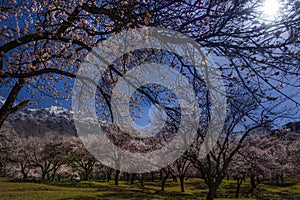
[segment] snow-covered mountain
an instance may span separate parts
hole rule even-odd
[[[60,134],[76,135],[76,130],[69,110],[62,107],[52,106],[48,108],[40,108],[36,109],[26,108],[19,111],[10,115],[7,120],[17,133],[23,135],[42,135],[48,132],[53,132],[51,131],[62,133]]]
[[[42,135],[48,132],[54,131],[62,134],[73,135],[77,134],[73,119],[72,114],[68,109],[61,107],[56,106],[52,106],[47,108],[34,108],[36,109],[29,108],[25,108],[10,115],[6,121],[8,122],[10,127],[13,127],[16,133],[23,135]],[[278,136],[292,138],[299,137],[300,133],[300,122],[291,122],[278,129],[274,130],[269,134]],[[0,95],[0,107],[4,104],[5,98]],[[87,121],[89,123],[94,120],[86,119],[82,121]],[[100,121],[103,125],[108,123],[105,121]]]
[[[32,118],[37,118],[37,120],[41,121],[45,120],[49,118],[65,118],[69,120],[71,120],[70,117],[71,117],[70,112],[66,108],[54,106],[50,106],[52,107],[44,108],[36,108],[34,109],[30,108],[26,108],[11,115],[10,116],[9,118],[13,120],[19,119]]]

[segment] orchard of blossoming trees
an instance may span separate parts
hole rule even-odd
[[[160,27],[179,32],[189,37],[203,47],[203,51],[213,59],[226,88],[227,108],[224,125],[218,141],[212,150],[204,157],[198,157],[200,148],[212,120],[211,97],[209,85],[187,60],[173,53],[156,49],[141,49],[127,53],[108,65],[100,83],[95,83],[97,87],[96,103],[98,117],[110,123],[114,122],[111,101],[113,88],[121,77],[127,72],[144,63],[165,63],[186,77],[194,89],[200,109],[199,114],[200,121],[197,125],[197,136],[186,153],[173,163],[161,170],[162,190],[166,179],[171,175],[179,178],[181,185],[181,191],[184,191],[184,177],[202,177],[209,188],[207,199],[213,199],[223,179],[227,177],[237,180],[236,198],[239,196],[239,187],[245,179],[251,178],[252,193],[261,178],[272,177],[275,182],[284,181],[285,176],[299,173],[299,138],[290,140],[281,135],[277,137],[271,136],[269,126],[281,127],[283,121],[297,121],[299,117],[300,57],[300,2],[296,0],[277,1],[279,8],[275,15],[269,16],[264,7],[264,1],[240,0],[169,0],[103,1],[85,0],[73,1],[47,0],[13,1],[1,0],[0,5],[0,95],[6,98],[0,109],[1,145],[1,172],[3,176],[37,177],[54,180],[65,175],[79,175],[81,179],[98,178],[111,179],[114,170],[104,166],[85,150],[78,138],[62,136],[57,133],[46,133],[42,136],[23,138],[6,129],[5,122],[9,116],[46,96],[60,101],[71,98],[74,79],[89,80],[89,77],[76,77],[80,66],[92,49],[116,34],[132,29],[151,27]],[[166,110],[165,132],[177,130],[181,122],[180,111],[175,94],[163,87],[152,84],[138,88],[134,94],[130,103],[132,118],[141,118],[143,102],[158,106]],[[164,133],[160,139],[154,137],[141,141],[134,138],[120,136],[119,128],[107,128],[108,136],[115,144],[133,151],[144,151],[159,148],[172,140],[172,134]],[[117,185],[119,178],[130,178],[128,174],[116,170],[115,177]],[[138,176],[143,185],[143,174]],[[131,175],[133,179],[139,175]]]
[[[226,163],[232,152],[236,150],[237,142],[235,137],[230,137],[229,141],[224,149],[219,146],[225,144],[222,138],[216,148],[206,157],[202,159],[196,159],[191,150],[163,169],[149,173],[138,173],[140,174],[121,172],[105,166],[95,159],[85,148],[79,139],[74,136],[67,135],[63,135],[53,132],[48,132],[41,136],[21,136],[12,131],[12,127],[6,125],[1,131],[1,144],[0,149],[1,171],[1,176],[26,180],[49,180],[53,181],[68,180],[88,180],[109,181],[113,179],[117,185],[119,180],[131,182],[131,184],[138,179],[143,188],[147,182],[159,181],[163,192],[165,188],[166,181],[171,178],[175,181],[179,180],[181,192],[185,192],[185,179],[198,178],[204,179],[209,189],[214,180],[225,178],[237,181],[235,198],[238,198],[240,188],[244,181],[249,181],[251,186],[247,190],[247,194],[253,195],[258,185],[262,182],[269,182],[275,184],[280,184],[292,177],[299,177],[300,170],[299,165],[300,160],[299,155],[300,148],[299,137],[299,130],[296,132],[289,130],[281,130],[282,136],[261,132],[252,133],[245,141],[241,148],[237,151],[228,164]],[[112,134],[113,130],[118,131],[114,128],[107,133]],[[214,189],[215,194],[218,186]],[[126,140],[125,138],[119,139]]]

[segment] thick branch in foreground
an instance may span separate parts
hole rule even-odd
[[[18,79],[11,91],[10,91],[9,95],[6,100],[2,107],[0,109],[0,127],[1,127],[8,116],[9,115],[23,108],[28,105],[29,101],[28,99],[25,100],[15,106],[13,106],[14,103],[16,98],[26,81],[25,79]]]

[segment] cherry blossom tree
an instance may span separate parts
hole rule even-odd
[[[113,33],[117,33],[126,28],[139,26],[143,21],[148,5],[142,2],[136,5],[132,2],[108,2],[104,1],[100,3],[95,1],[65,1],[38,1],[22,2],[12,1],[5,5],[1,9],[1,31],[0,44],[1,53],[0,57],[1,85],[9,89],[9,94],[0,111],[0,126],[8,115],[28,105],[28,99],[22,100],[13,105],[21,89],[24,87],[32,94],[39,90],[43,90],[45,94],[58,98],[69,98],[63,95],[63,91],[71,89],[68,81],[65,82],[66,86],[56,90],[54,83],[66,77],[76,78],[76,71],[80,62],[92,48],[100,41],[104,40]],[[164,7],[166,3],[162,3],[160,7]]]
[[[165,191],[165,184],[171,173],[170,167],[168,166],[166,167],[161,169],[161,173],[160,171],[162,179],[161,180],[161,191]]]
[[[190,2],[182,1],[117,1],[62,1],[12,1],[1,5],[1,14],[0,55],[1,85],[9,90],[9,94],[6,99],[6,103],[1,107],[0,126],[9,114],[28,105],[28,99],[21,99],[16,103],[17,97],[22,88],[26,88],[30,93],[35,94],[38,90],[47,95],[57,98],[68,98],[69,94],[63,91],[69,90],[68,81],[65,81],[66,86],[55,90],[55,83],[68,77],[75,78],[79,64],[89,51],[99,43],[113,34],[129,28],[135,28],[149,26],[161,26],[181,32],[191,37],[219,59],[217,63],[225,78],[232,81],[228,85],[233,85],[235,80],[242,80],[244,86],[255,98],[259,97],[268,100],[277,98],[264,91],[272,90],[283,98],[289,99],[293,104],[298,105],[294,97],[285,93],[284,88],[297,88],[299,84],[297,77],[299,73],[299,60],[297,56],[299,52],[299,32],[297,28],[299,24],[299,2],[295,0],[292,4],[287,1],[282,2],[282,12],[274,22],[265,19],[260,10],[261,2],[249,0],[215,1],[211,0]],[[106,92],[102,90],[104,100],[109,106],[109,99]],[[112,71],[122,73],[113,66],[109,66]],[[248,87],[254,84],[257,87]]]
[[[235,197],[238,199],[241,185],[249,176],[250,180],[251,188],[249,192],[252,196],[256,187],[260,183],[259,176],[264,175],[270,174],[270,168],[269,170],[270,163],[273,159],[266,151],[259,146],[260,140],[260,134],[257,133],[250,136],[253,143],[250,144],[248,143],[249,139],[248,139],[243,146],[234,157],[228,169],[227,173],[230,177],[234,178],[237,182],[236,193]],[[254,179],[257,178],[257,181]]]
[[[56,174],[60,167],[67,163],[67,160],[70,155],[72,151],[67,142],[67,139],[57,133],[48,132],[43,137],[39,137],[35,136],[35,137],[30,136],[28,139],[31,145],[28,149],[29,158],[30,166],[40,170],[41,174],[41,179],[44,180],[46,179],[53,180],[55,179]]]
[[[228,168],[227,173],[236,180],[236,191],[235,198],[239,198],[240,188],[244,180],[245,181],[246,179],[248,170],[247,169],[247,165],[244,164],[247,164],[243,162],[243,157],[239,155],[235,155],[233,159]]]
[[[184,180],[186,175],[190,169],[192,165],[191,161],[185,158],[187,157],[183,156],[178,159],[171,165],[170,164],[170,169],[173,175],[179,177],[180,182],[180,186],[181,192],[185,192],[184,185]]]
[[[17,155],[18,143],[17,136],[10,125],[6,123],[6,126],[1,128],[0,131],[1,142],[0,145],[0,175],[3,176],[9,176],[7,175],[13,176],[15,168],[14,165],[18,160],[16,156]],[[10,170],[8,169],[11,168]]]
[[[27,140],[29,139],[21,136],[16,140],[18,143],[18,145],[16,147],[16,154],[14,154],[16,161],[16,165],[19,165],[19,171],[21,172],[22,176],[23,179],[27,179],[30,174],[31,168],[32,170],[31,161],[31,154],[30,149],[32,148],[32,144],[31,141],[33,140]]]
[[[300,147],[300,143],[299,138],[298,138],[288,145],[288,163],[289,161],[291,166],[290,169],[290,173],[291,177],[293,175],[299,174],[300,170],[300,165],[299,167],[300,159],[300,151],[299,153]]]
[[[234,159],[232,164],[231,164],[229,173],[233,172],[234,173],[238,174],[240,170],[250,177],[250,181],[251,185],[250,193],[253,195],[254,190],[260,182],[259,176],[263,175],[263,177],[271,177],[277,184],[281,181],[284,182],[284,176],[291,176],[291,174],[297,173],[298,168],[297,161],[297,152],[297,146],[299,142],[299,138],[297,135],[293,135],[291,131],[283,128],[281,130],[269,131],[264,133],[258,132],[250,135],[245,142],[243,146],[239,151],[237,156]],[[272,132],[278,132],[282,132],[281,136],[277,136]],[[255,176],[257,180],[255,182]]]
[[[73,141],[72,148],[71,152],[72,152],[69,158],[69,164],[74,170],[78,172],[78,176],[79,175],[81,180],[89,180],[89,179],[91,176],[95,165],[97,160],[96,159],[95,157],[88,152],[80,140],[76,140],[78,141]]]
[[[187,158],[190,159],[195,168],[198,169],[209,189],[206,199],[211,199],[215,198],[217,190],[223,179],[226,177],[228,169],[232,161],[239,151],[245,144],[249,135],[259,128],[266,126],[264,114],[257,114],[262,111],[257,110],[261,102],[251,98],[251,94],[244,93],[245,90],[237,85],[235,85],[229,97],[228,110],[224,126],[217,142],[213,149],[209,149],[206,156],[199,157],[200,150],[202,145],[206,145],[204,142],[205,133],[206,129],[204,128],[198,130],[198,135],[197,139],[187,154]],[[243,172],[235,175],[239,186],[241,183],[246,174]],[[209,115],[205,116],[209,118]]]

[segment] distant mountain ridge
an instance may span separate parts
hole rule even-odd
[[[52,107],[46,108],[34,109],[26,108],[19,111],[10,115],[7,120],[14,129],[16,133],[22,135],[26,136],[30,136],[42,135],[48,132],[57,132],[64,135],[71,135],[76,136],[76,129],[70,111],[65,108],[54,106],[50,106]]]
[[[28,136],[33,136],[42,135],[48,132],[57,132],[64,135],[69,135],[76,136],[77,134],[72,114],[68,109],[61,107],[56,106],[52,106],[47,108],[38,108],[34,109],[30,108],[25,108],[10,115],[7,120],[11,127],[13,127],[16,133],[21,135]],[[274,130],[269,134],[280,136],[280,137],[285,136],[290,138],[299,137],[300,135],[300,122],[289,122],[279,129]],[[5,101],[4,97],[0,96],[0,108]],[[105,124],[105,122],[102,123]]]

